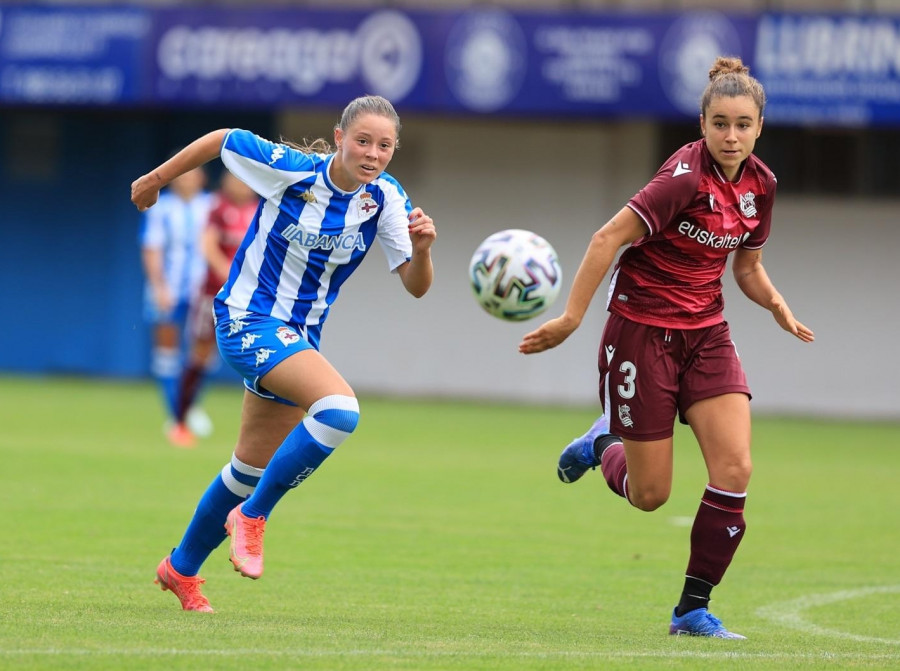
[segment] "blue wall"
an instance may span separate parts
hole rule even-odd
[[[0,299],[7,327],[0,330],[0,372],[86,374],[122,377],[142,377],[148,374],[150,337],[142,316],[143,279],[137,237],[141,216],[130,202],[130,182],[166,158],[172,150],[208,131],[223,127],[241,126],[264,135],[272,135],[271,115],[239,113],[131,113],[127,112],[17,109],[0,111]],[[209,165],[214,179],[221,167],[215,162]],[[224,367],[219,376],[231,375]]]

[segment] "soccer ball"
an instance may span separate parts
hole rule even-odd
[[[494,233],[482,242],[473,255],[469,267],[469,278],[477,301],[485,311],[497,318],[509,321],[523,321],[543,313],[554,301],[560,292],[562,275],[557,255],[553,248],[544,238],[530,231],[518,229],[509,229]]]

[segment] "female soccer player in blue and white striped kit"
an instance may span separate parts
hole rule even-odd
[[[378,96],[364,96],[349,102],[334,130],[335,149],[321,139],[302,147],[287,143],[273,143],[241,129],[217,130],[202,137],[132,184],[132,202],[142,211],[154,205],[160,188],[181,174],[220,156],[226,168],[253,188],[264,199],[232,264],[229,277],[215,301],[217,340],[222,356],[244,377],[245,390],[240,431],[233,457],[204,493],[180,544],[158,565],[156,582],[177,595],[184,610],[213,611],[200,589],[199,567],[227,535],[231,536],[230,559],[239,573],[256,580],[263,572],[263,536],[266,520],[281,496],[307,479],[357,425],[360,409],[351,387],[318,351],[321,328],[343,282],[352,274],[376,239],[382,247],[392,271],[398,274],[407,292],[419,298],[431,287],[433,272],[430,249],[437,236],[432,218],[413,206],[399,183],[385,171],[399,144],[400,120],[390,101]]]

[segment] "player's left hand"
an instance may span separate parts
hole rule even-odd
[[[520,353],[527,354],[538,353],[559,345],[575,331],[578,325],[565,315],[549,320],[533,331],[524,336],[518,348]]]
[[[436,239],[436,228],[431,217],[425,214],[421,208],[415,207],[409,215],[409,233],[415,251],[425,251],[429,249]]]
[[[795,319],[792,312],[788,306],[782,302],[773,307],[771,311],[778,324],[785,330],[792,334],[803,342],[813,342],[815,338],[813,331]]]

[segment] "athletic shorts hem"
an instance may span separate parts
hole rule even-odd
[[[670,430],[665,432],[657,432],[650,434],[637,434],[630,432],[620,432],[616,434],[620,437],[632,441],[645,442],[668,439],[674,436],[674,430]]]
[[[708,389],[703,391],[692,397],[692,405],[700,401],[731,393],[742,393],[746,395],[748,399],[752,399],[752,395],[749,388],[747,386],[739,385],[729,385],[713,389]]]

